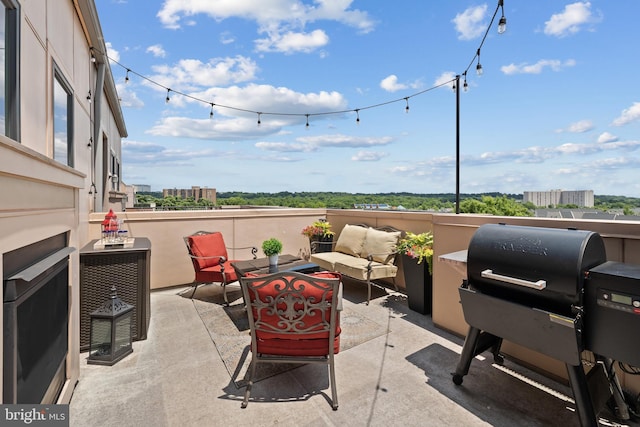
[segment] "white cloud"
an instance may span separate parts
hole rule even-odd
[[[310,33],[289,31],[283,34],[277,33],[270,33],[268,38],[259,39],[255,41],[257,51],[266,52],[280,52],[290,54],[297,52],[309,53],[328,44],[330,39],[323,30],[315,30]]]
[[[582,120],[577,122],[571,123],[568,127],[564,129],[559,129],[555,131],[558,133],[566,132],[571,133],[583,133],[592,130],[594,127],[593,123],[589,120]]]
[[[356,155],[352,156],[351,160],[356,161],[378,161],[389,155],[383,152],[363,151],[359,151]]]
[[[258,148],[266,151],[283,152],[310,152],[317,151],[317,147],[311,144],[307,144],[279,142],[259,142],[254,145]]]
[[[544,34],[553,36],[562,37],[579,32],[584,25],[599,21],[591,14],[591,2],[577,2],[566,5],[563,12],[557,14],[553,14],[549,20],[545,22]]]
[[[350,8],[353,0],[316,0],[311,5],[299,0],[262,0],[259,5],[252,1],[223,0],[214,2],[198,0],[165,0],[157,16],[165,27],[174,29],[181,28],[181,19],[199,14],[204,14],[218,21],[230,18],[239,18],[254,21],[259,25],[259,32],[270,32],[283,33],[285,27],[289,30],[298,29],[303,29],[307,24],[319,21],[335,21],[355,28],[363,34],[372,31],[376,23],[364,11]]]
[[[368,147],[386,145],[393,141],[393,137],[359,137],[341,134],[334,134],[332,135],[321,135],[309,137],[302,137],[298,138],[298,141],[304,142],[321,147],[340,147],[344,148],[347,147],[351,148],[358,147]]]
[[[234,106],[232,110],[219,105],[215,106],[214,119],[193,119],[173,115],[164,117],[147,132],[154,135],[220,140],[247,140],[266,135],[280,134],[283,127],[293,125],[304,125],[306,118],[300,111],[328,112],[345,110],[346,100],[338,92],[299,93],[287,88],[250,84],[244,87],[233,86],[226,88],[209,88],[201,92],[189,93],[196,99],[224,99],[225,105]],[[275,111],[291,115],[261,115],[261,126],[256,126],[258,114],[251,111]],[[309,118],[311,122],[323,119],[328,116],[320,115]],[[171,97],[172,106],[175,100],[179,102],[178,94]],[[189,98],[185,102],[199,102]],[[204,103],[202,108],[209,107]]]
[[[456,74],[455,72],[447,71],[448,72],[444,72],[439,76],[437,77],[434,83],[434,86],[438,86],[443,85],[447,83],[449,83],[456,78]]]
[[[553,71],[560,71],[565,68],[576,66],[576,61],[572,59],[564,61],[543,59],[534,64],[529,64],[525,63],[517,64],[512,63],[501,67],[501,71],[506,75],[521,74],[540,74],[544,68],[549,68]]]
[[[389,92],[394,92],[405,89],[409,88],[416,89],[421,87],[423,85],[419,81],[415,81],[410,83],[399,83],[396,75],[392,74],[383,79],[380,83],[380,87],[385,90]]]
[[[296,142],[259,142],[255,144],[256,147],[266,151],[281,152],[299,152],[304,153],[311,152],[315,152],[323,148],[354,148],[371,147],[387,145],[394,140],[390,137],[357,137],[340,134],[334,134],[332,135],[321,135],[310,137],[302,137],[296,138]],[[387,155],[386,153],[366,151],[361,151],[353,158],[358,157],[362,160],[378,160]]]
[[[119,51],[113,48],[112,44],[110,42],[106,42],[105,44],[107,51],[107,56],[112,60],[120,62],[120,56]]]
[[[191,166],[193,160],[208,157],[219,157],[219,153],[211,149],[192,151],[180,149],[169,149],[164,146],[154,143],[140,141],[126,140],[122,140],[122,149],[123,157],[127,164],[147,164],[169,166]]]
[[[146,50],[147,53],[152,53],[154,57],[160,57],[164,58],[166,56],[166,52],[160,44],[154,44],[156,45],[149,46]]]
[[[608,132],[604,132],[598,137],[597,142],[600,143],[605,143],[614,142],[618,141],[618,137]]]
[[[480,6],[470,7],[463,12],[457,15],[452,21],[455,25],[455,29],[459,34],[458,38],[462,40],[471,40],[481,36],[486,29],[486,26],[484,21],[487,10],[487,5],[485,4]]]
[[[211,87],[249,81],[255,79],[258,68],[255,62],[249,58],[238,55],[237,57],[215,58],[211,59],[206,63],[196,59],[183,59],[173,66],[161,65],[152,67],[155,73],[148,78],[166,87],[179,91],[194,90],[204,87]]]
[[[612,122],[612,125],[617,126],[622,126],[636,121],[640,121],[640,102],[635,102],[632,106],[627,109],[623,110],[622,114]]]
[[[397,76],[392,74],[385,78],[380,82],[380,87],[385,90],[389,92],[394,92],[400,90],[406,89],[408,85],[404,84],[398,83],[398,79]]]
[[[126,107],[140,109],[145,105],[143,101],[138,97],[136,93],[128,87],[130,85],[123,83],[116,83],[116,90],[120,99],[120,103],[122,107]]]
[[[233,36],[230,32],[226,31],[220,34],[220,42],[224,45],[230,44],[235,42],[235,36]]]

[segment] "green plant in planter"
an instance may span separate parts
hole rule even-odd
[[[262,242],[262,249],[265,255],[268,256],[278,255],[282,252],[283,246],[282,242],[276,238],[272,237]]]
[[[420,264],[424,259],[428,263],[429,269],[429,273],[432,274],[433,242],[433,234],[430,232],[426,232],[418,234],[415,234],[411,232],[407,232],[405,236],[400,241],[397,246],[397,251],[402,254],[404,254],[412,258],[417,259],[417,263]]]
[[[324,220],[319,220],[312,223],[314,224],[304,227],[301,233],[306,236],[310,239],[316,238],[316,239],[324,237],[325,238],[333,236],[335,233],[331,229],[331,225],[328,221]]]

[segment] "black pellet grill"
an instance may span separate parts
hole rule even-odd
[[[607,261],[604,243],[599,233],[581,230],[514,226],[500,224],[488,224],[480,227],[473,236],[468,248],[467,263],[467,278],[459,288],[460,297],[465,319],[470,326],[453,380],[459,386],[469,369],[473,357],[490,349],[496,363],[503,363],[500,349],[503,338],[564,362],[576,403],[576,409],[582,425],[597,425],[595,406],[600,406],[589,385],[599,382],[588,379],[582,364],[582,352],[589,349],[609,384],[619,410],[619,417],[628,418],[628,413],[613,366],[614,360],[640,367],[640,340],[636,339],[640,326],[640,266]]]

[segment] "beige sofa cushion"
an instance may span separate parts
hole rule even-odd
[[[352,258],[346,262],[336,262],[334,266],[336,271],[338,271],[344,275],[364,281],[367,281],[367,269],[368,261],[363,258]],[[382,264],[374,262],[372,265],[370,280],[385,278],[395,277],[398,270],[397,266],[390,264]]]
[[[364,227],[346,224],[342,230],[339,236],[334,249],[335,251],[354,256],[359,257],[362,251],[365,240],[366,234],[368,230]]]
[[[321,253],[311,254],[309,262],[317,264],[321,268],[330,271],[336,271],[335,266],[336,263],[348,263],[354,260],[360,259],[353,256],[338,252],[325,252]]]
[[[394,254],[401,232],[390,232],[378,230],[370,227],[367,231],[363,247],[360,256],[364,258],[371,254],[374,261],[384,264],[392,263],[394,259]]]

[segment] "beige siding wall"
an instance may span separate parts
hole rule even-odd
[[[79,249],[71,254],[70,275],[70,344],[67,365],[67,382],[59,403],[68,403],[79,375],[79,250],[88,239],[88,216],[93,204],[93,196],[88,195],[91,182],[91,151],[88,146],[92,130],[92,106],[86,98],[90,89],[95,100],[96,67],[90,60],[89,45],[102,43],[102,37],[85,32],[85,28],[99,28],[98,22],[84,27],[82,19],[91,20],[93,15],[84,17],[81,10],[90,11],[94,6],[93,0],[20,0],[21,9],[19,42],[20,48],[20,127],[21,139],[18,143],[0,135],[0,253],[0,273],[2,269],[2,257],[7,252],[61,233],[68,233],[69,245]],[[74,124],[73,135],[74,167],[70,168],[53,161],[53,62],[59,67],[72,89],[74,97]],[[113,116],[120,113],[119,106],[114,113],[105,99],[102,114],[105,123],[102,127],[120,159],[120,133]],[[91,35],[95,42],[88,40]]]

